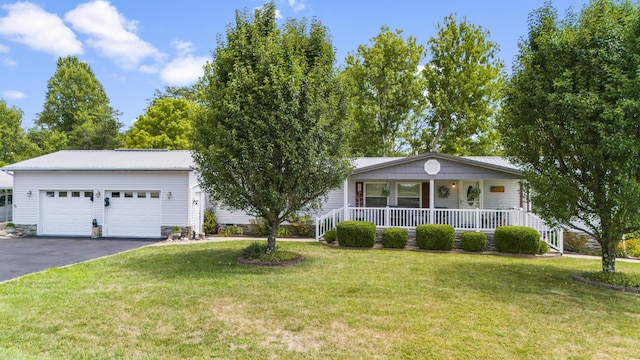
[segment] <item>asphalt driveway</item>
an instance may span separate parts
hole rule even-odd
[[[19,277],[31,273],[47,269],[76,263],[141,247],[161,241],[160,239],[103,239],[34,237],[31,238],[0,239],[0,282]]]

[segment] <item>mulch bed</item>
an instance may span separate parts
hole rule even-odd
[[[573,279],[587,284],[596,287],[612,290],[632,293],[640,296],[640,287],[629,287],[609,284],[607,283],[595,281],[585,278],[580,273],[576,273],[572,275]]]

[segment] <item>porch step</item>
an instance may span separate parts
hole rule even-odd
[[[496,251],[494,238],[493,236],[493,232],[484,232],[487,238],[487,243],[485,247],[485,251]],[[417,247],[416,240],[416,233],[415,229],[408,229],[408,238],[407,247],[413,248]],[[374,246],[377,247],[382,247],[382,229],[377,229],[377,233],[376,240]],[[456,237],[454,245],[454,249],[462,249],[460,237],[461,237],[462,232],[456,232]]]

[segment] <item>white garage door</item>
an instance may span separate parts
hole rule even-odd
[[[108,197],[109,205],[105,207],[105,224],[103,228],[103,236],[114,237],[130,237],[161,238],[162,202],[160,196],[160,191],[146,191],[142,190],[120,191],[111,190],[113,191],[106,191],[106,197]]]
[[[92,223],[93,219],[93,191],[87,190],[60,190],[56,191],[40,191],[40,219],[39,234],[44,235],[91,236]]]

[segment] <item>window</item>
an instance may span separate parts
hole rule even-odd
[[[119,198],[120,196],[120,192],[111,192],[111,197],[114,198]]]
[[[46,197],[55,197],[55,192],[53,191],[47,191],[46,193]]]
[[[420,197],[421,183],[397,183],[397,206],[405,208],[420,208]]]
[[[80,197],[80,192],[78,191],[73,191],[71,194],[72,197]]]
[[[146,198],[146,195],[147,193],[143,191],[138,191],[137,193],[137,197],[140,198]]]
[[[386,183],[366,183],[365,186],[365,207],[382,207],[387,206],[387,201],[388,197],[384,194],[387,186]]]
[[[59,197],[67,197],[67,194],[69,194],[65,191],[60,191],[59,193]]]
[[[152,191],[151,193],[150,191],[150,198],[159,198],[160,196],[160,192],[156,191]]]
[[[87,191],[84,192],[84,197],[87,198],[93,198],[93,192]]]
[[[133,192],[129,191],[125,192],[124,193],[124,198],[133,198]]]

